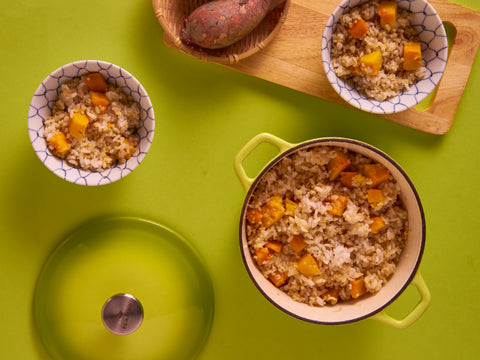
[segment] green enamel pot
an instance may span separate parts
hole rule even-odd
[[[320,138],[296,144],[291,143],[267,133],[263,133],[254,137],[240,150],[235,159],[234,168],[240,182],[246,192],[246,196],[240,218],[239,235],[241,253],[245,267],[252,281],[263,296],[280,310],[293,317],[308,322],[331,325],[352,323],[369,318],[377,320],[395,328],[405,328],[413,324],[425,311],[429,306],[431,298],[430,293],[418,269],[421,261],[425,246],[426,231],[425,218],[420,198],[412,182],[403,169],[390,157],[380,150],[366,143],[351,139],[341,138]],[[374,295],[350,301],[340,302],[334,306],[314,307],[295,301],[286,294],[274,286],[260,271],[250,253],[247,241],[246,230],[246,210],[253,193],[265,174],[282,159],[298,151],[326,145],[342,148],[361,154],[385,166],[400,186],[401,190],[400,198],[408,212],[409,231],[406,246],[402,254],[394,274],[379,292]],[[260,152],[259,145],[269,143],[278,149],[278,155],[271,160],[256,177],[248,177],[243,162],[255,150]],[[417,304],[413,304],[406,315],[399,319],[393,317],[388,314],[388,306],[394,302],[409,286],[413,286],[417,289],[421,299]]]

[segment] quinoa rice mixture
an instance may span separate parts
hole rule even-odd
[[[296,301],[313,306],[324,306],[378,292],[393,274],[406,243],[408,228],[407,212],[399,199],[399,186],[385,167],[362,155],[337,147],[323,145],[298,151],[286,157],[265,173],[252,195],[246,210],[246,230],[249,249],[259,269],[266,278]]]
[[[422,62],[420,44],[416,31],[410,22],[414,14],[405,9],[398,7],[394,1],[385,1],[371,0],[355,7],[341,16],[332,36],[331,57],[334,70],[339,78],[352,80],[355,87],[359,92],[374,100],[383,101],[409,89],[412,84],[425,77],[426,72]]]
[[[76,77],[61,85],[58,100],[54,103],[51,116],[46,118],[44,122],[44,135],[50,151],[61,159],[65,159],[71,166],[93,171],[101,171],[125,162],[131,157],[136,150],[139,140],[137,129],[140,125],[139,106],[131,97],[113,84],[107,84],[99,73],[90,73],[80,77]]]

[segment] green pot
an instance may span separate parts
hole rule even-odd
[[[292,144],[270,134],[262,133],[251,139],[240,151],[235,158],[234,167],[239,180],[246,192],[246,196],[241,214],[239,234],[241,252],[246,269],[252,281],[265,298],[282,311],[296,318],[313,323],[324,324],[341,324],[350,323],[369,318],[375,319],[396,328],[406,328],[416,321],[428,307],[430,302],[430,293],[418,270],[425,247],[425,218],[420,198],[412,182],[400,166],[386,154],[370,145],[356,140],[341,138],[320,138],[296,144]],[[402,254],[396,270],[392,277],[377,294],[352,301],[340,302],[334,306],[314,307],[294,301],[287,295],[272,284],[258,269],[250,253],[247,241],[246,230],[246,209],[252,195],[264,175],[282,159],[298,151],[322,145],[327,145],[344,148],[350,151],[358,153],[370,158],[386,167],[401,187],[400,198],[408,211],[409,233],[406,246]],[[269,162],[256,177],[248,177],[242,163],[259,145],[264,143],[272,144],[278,149],[279,155]],[[421,299],[403,319],[395,319],[387,314],[385,310],[387,306],[397,299],[410,284],[418,289]]]

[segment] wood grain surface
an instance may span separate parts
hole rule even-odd
[[[333,102],[351,106],[333,90],[324,73],[321,55],[321,42],[323,31],[329,17],[339,3],[339,0],[292,0],[285,22],[273,41],[263,50],[235,64],[224,65],[238,71]],[[454,29],[454,36],[444,74],[429,107],[423,110],[413,108],[394,114],[377,114],[383,118],[425,132],[439,135],[447,133],[451,127],[468,79],[480,42],[480,13],[473,10],[445,0],[430,0],[431,5],[435,8],[442,20]],[[171,47],[175,47],[165,35],[164,42]]]

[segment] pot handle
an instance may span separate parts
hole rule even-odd
[[[414,323],[425,311],[428,307],[430,303],[431,299],[431,295],[428,288],[425,283],[421,275],[418,271],[411,283],[416,287],[422,299],[419,302],[411,312],[402,319],[400,320],[395,319],[387,314],[385,310],[371,317],[378,321],[397,329],[404,329],[408,327]]]
[[[291,148],[293,145],[271,134],[267,133],[260,133],[251,139],[239,152],[236,156],[234,162],[234,168],[237,176],[241,184],[244,188],[246,192],[256,178],[250,178],[243,167],[243,162],[253,150],[263,143],[269,143],[273,145],[279,149],[279,154]]]

